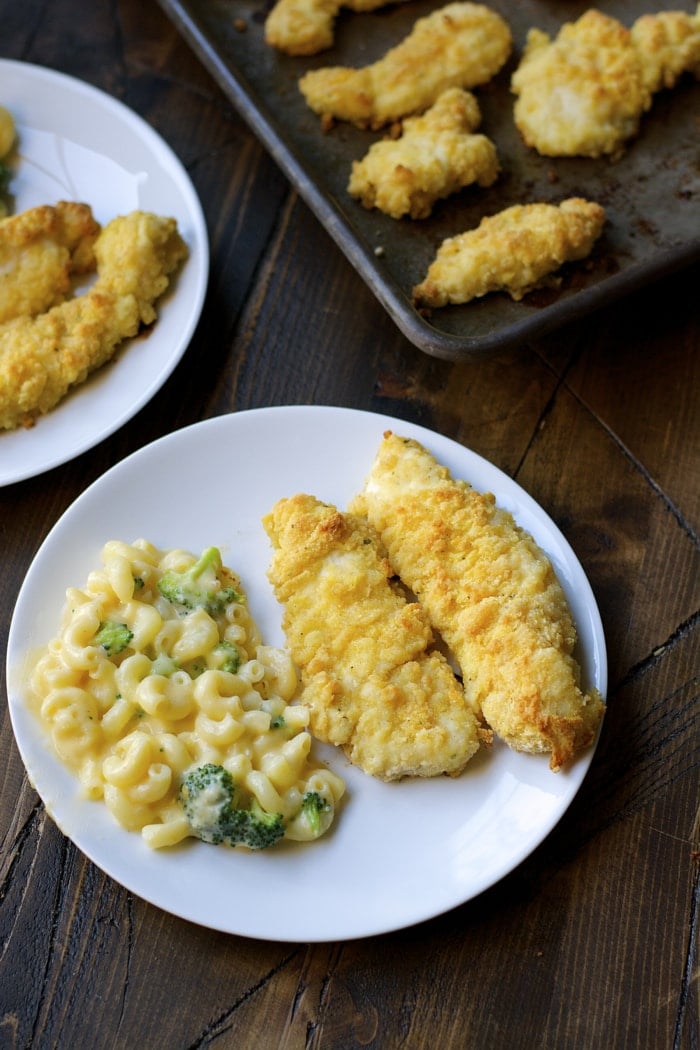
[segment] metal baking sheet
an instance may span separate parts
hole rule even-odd
[[[336,21],[334,48],[307,59],[282,55],[264,43],[264,20],[272,4],[263,0],[159,0],[160,4],[290,180],[408,338],[425,353],[448,360],[464,360],[507,349],[576,318],[700,257],[700,82],[686,75],[673,90],[660,92],[642,121],[641,132],[619,159],[543,158],[524,146],[513,123],[510,77],[517,65],[529,27],[536,26],[554,35],[564,21],[575,20],[589,5],[568,0],[497,0],[489,5],[509,22],[515,43],[511,59],[494,80],[475,91],[482,111],[481,130],[496,142],[502,169],[500,178],[490,189],[468,188],[439,204],[426,220],[394,220],[353,200],[346,191],[352,159],[360,158],[383,133],[364,131],[339,122],[328,132],[303,100],[297,81],[306,70],[326,65],[362,66],[375,60],[409,33],[416,19],[443,5],[415,0],[360,14],[342,10]],[[477,225],[481,217],[513,204],[541,200],[556,202],[574,194],[596,200],[606,208],[607,226],[590,259],[564,268],[559,286],[532,293],[518,303],[502,292],[459,306],[444,307],[424,316],[411,304],[411,288],[422,279],[442,239]],[[641,14],[684,6],[684,1],[647,5],[641,0],[605,3],[604,10],[628,26]]]

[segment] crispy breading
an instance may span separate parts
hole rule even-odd
[[[342,7],[357,12],[369,12],[397,0],[278,0],[266,18],[264,29],[266,42],[276,49],[293,56],[309,56],[329,48],[333,45],[335,20]]]
[[[518,751],[551,753],[550,767],[556,771],[593,742],[605,708],[596,690],[581,692],[579,667],[573,656],[576,634],[566,598],[549,559],[507,511],[496,506],[493,495],[479,493],[465,482],[454,479],[419,442],[387,432],[362,492],[351,504],[352,511],[366,514],[385,544],[392,567],[416,596],[461,667],[467,699],[497,735]]]
[[[486,83],[500,70],[510,55],[513,40],[508,25],[499,15],[484,5],[456,1],[417,20],[410,34],[375,63],[360,68],[327,67],[309,71],[299,80],[299,87],[312,110],[326,118],[334,118],[365,127],[378,128],[409,115],[422,112],[434,103],[443,91],[451,87],[471,88]]]
[[[660,90],[673,88],[681,75],[688,72],[700,79],[700,4],[694,16],[682,11],[668,11],[641,16],[631,27],[631,40],[641,62],[644,81],[649,90],[654,93]]]
[[[589,255],[604,226],[606,212],[599,204],[579,198],[569,198],[558,205],[539,203],[513,206],[481,220],[479,226],[443,241],[422,282],[413,288],[413,299],[417,306],[440,307],[449,304],[460,304],[496,291],[506,291],[517,301],[565,263],[582,259]]]
[[[555,156],[579,155],[593,157],[616,153],[625,141],[637,133],[642,113],[651,106],[651,93],[645,83],[637,54],[632,44],[629,31],[618,20],[595,9],[589,9],[576,22],[564,24],[554,40],[539,29],[530,29],[522,59],[511,79],[511,87],[517,97],[514,108],[515,122],[526,144],[544,155]]]
[[[167,288],[172,273],[187,256],[187,247],[178,233],[176,220],[138,211],[114,219],[103,228],[94,245],[98,273],[97,280],[87,292],[69,299],[34,317],[19,317],[0,326],[0,428],[9,429],[29,425],[56,405],[73,386],[84,381],[90,373],[111,358],[124,339],[136,335],[141,326],[152,323],[156,317],[155,302]]]
[[[283,625],[292,656],[299,668],[302,682],[301,701],[310,708],[310,729],[318,739],[342,747],[351,761],[370,775],[389,780],[410,776],[457,775],[479,748],[481,738],[477,722],[445,657],[433,648],[433,633],[419,605],[408,601],[389,581],[390,569],[375,534],[365,519],[347,515],[309,495],[301,494],[279,501],[262,521],[274,548],[268,575],[283,609]]]
[[[42,313],[63,300],[71,293],[71,281],[74,276],[89,273],[95,266],[94,243],[100,229],[88,204],[60,201],[55,206],[45,205],[34,207],[0,220],[0,324],[15,318]]]
[[[700,18],[676,11],[640,17],[630,31],[614,18],[593,8],[586,11],[576,22],[564,23],[555,39],[539,29],[530,29],[522,59],[510,82],[515,95],[514,120],[526,144],[545,156],[587,156],[620,155],[628,140],[638,134],[642,117],[652,105],[653,93],[664,87],[672,87],[682,73],[688,71],[700,75]]]
[[[423,115],[405,118],[401,137],[395,140],[390,138],[374,143],[362,160],[353,161],[348,188],[350,195],[359,199],[366,208],[374,207],[397,219],[407,214],[415,220],[429,216],[436,201],[474,183],[484,187],[490,186],[497,178],[500,170],[496,147],[486,135],[474,133],[482,120],[475,95],[460,88],[450,88]]]

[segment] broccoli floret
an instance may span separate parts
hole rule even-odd
[[[194,835],[206,842],[217,844],[224,842],[234,826],[234,816],[237,792],[233,778],[222,766],[211,763],[207,763],[188,772],[182,782],[179,795],[186,817]]]
[[[193,679],[195,679],[205,672],[208,668],[205,660],[201,658],[196,658],[183,665],[182,669]]]
[[[92,640],[92,644],[104,648],[108,656],[117,655],[127,648],[133,637],[133,633],[126,624],[112,621],[102,621]]]
[[[0,193],[5,194],[7,193],[12,175],[12,171],[7,165],[0,161]]]
[[[304,794],[300,811],[296,819],[297,823],[304,823],[311,833],[311,838],[317,838],[326,831],[333,818],[333,806],[317,792],[309,791]]]
[[[228,584],[219,549],[211,547],[202,553],[201,557],[187,569],[182,572],[171,570],[164,573],[158,584],[159,592],[170,602],[188,609],[203,608],[212,615],[222,612],[225,606],[233,602],[243,602],[243,596]]]
[[[165,677],[169,677],[179,669],[179,664],[172,657],[165,653],[159,653],[153,661],[151,669],[152,674],[160,675]]]
[[[230,845],[242,845],[254,850],[267,848],[273,845],[284,835],[285,827],[281,814],[272,814],[265,812],[254,797],[249,809],[235,811],[235,827],[227,838]]]
[[[232,673],[237,673],[239,669],[241,661],[241,656],[237,647],[232,643],[225,639],[215,647],[212,653],[217,662],[218,669]]]
[[[284,835],[285,826],[281,814],[268,814],[262,809],[254,797],[247,809],[243,804],[243,798],[232,777],[222,766],[210,762],[187,773],[181,785],[179,797],[193,835],[207,842],[215,844],[225,843],[231,846],[243,845],[253,849],[261,849],[270,847]]]

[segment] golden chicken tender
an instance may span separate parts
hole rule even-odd
[[[334,118],[375,129],[409,115],[422,112],[434,103],[443,91],[451,87],[473,88],[491,80],[505,63],[511,53],[512,39],[509,26],[499,15],[484,5],[455,1],[417,20],[410,34],[375,63],[360,68],[327,67],[309,71],[299,80],[299,87],[312,110],[327,119]]]
[[[365,514],[380,534],[393,568],[419,600],[435,629],[439,631],[461,668],[467,699],[477,714],[482,714],[491,729],[516,751],[551,754],[550,767],[556,771],[594,741],[605,708],[597,691],[581,692],[580,669],[573,656],[576,633],[564,592],[546,555],[506,511],[496,506],[493,495],[476,492],[467,482],[455,480],[419,442],[387,432],[361,494],[351,504],[352,511]]]
[[[660,90],[673,88],[681,75],[688,72],[700,79],[700,4],[693,16],[681,11],[669,11],[641,16],[631,27],[631,41],[640,59],[644,81],[649,90],[654,93]]]
[[[329,48],[333,45],[335,20],[342,7],[357,12],[372,11],[387,4],[393,0],[278,0],[265,20],[265,41],[276,49],[293,56],[309,56]]]
[[[482,118],[474,95],[459,88],[451,88],[444,92],[429,110],[422,115],[405,119],[400,139],[387,139],[373,144],[363,159],[353,162],[347,191],[367,208],[375,207],[397,220],[406,214],[415,220],[429,216],[436,201],[474,183],[486,188],[497,179],[500,169],[496,147],[486,135],[474,133]]]
[[[92,287],[84,294],[69,299],[34,317],[20,317],[0,325],[0,428],[13,429],[21,425],[28,426],[55,406],[70,390],[111,357],[124,339],[136,335],[141,326],[152,323],[157,316],[154,304],[169,285],[172,273],[187,256],[187,248],[178,231],[176,220],[136,211],[108,222],[94,245],[98,276]]]
[[[564,24],[554,40],[538,28],[529,31],[524,55],[510,82],[516,98],[513,117],[525,143],[545,156],[597,156],[621,154],[628,140],[639,133],[642,118],[652,105],[654,91],[673,86],[683,71],[700,75],[700,18],[676,11],[640,17],[630,31],[616,19],[590,8],[576,22]]]
[[[291,654],[301,673],[303,703],[310,708],[310,729],[319,740],[343,747],[350,761],[370,775],[391,781],[405,776],[429,777],[444,773],[457,775],[480,747],[481,736],[476,720],[445,657],[433,648],[432,631],[419,605],[406,599],[389,581],[391,571],[374,532],[365,519],[347,515],[307,494],[280,500],[262,521],[274,548],[268,575],[283,609],[283,624]]]
[[[494,215],[483,218],[478,227],[442,241],[424,280],[413,288],[413,300],[417,306],[434,307],[465,303],[492,292],[506,291],[517,301],[565,263],[582,259],[589,255],[604,226],[606,212],[599,204],[579,198],[569,198],[559,205],[540,203],[512,206]]]
[[[514,120],[526,144],[546,156],[598,156],[616,153],[625,141],[638,132],[641,115],[651,106],[651,93],[644,80],[640,63],[628,30],[618,20],[591,8],[575,22],[564,24],[554,41],[539,29],[530,29],[522,59],[511,79],[511,89],[517,97],[514,108]]]
[[[70,295],[73,276],[89,273],[95,267],[94,244],[100,228],[88,204],[60,201],[54,206],[38,206],[0,220],[0,324],[15,318],[43,313]]]

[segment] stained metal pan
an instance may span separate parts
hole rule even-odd
[[[339,124],[327,132],[306,104],[296,82],[306,70],[324,65],[366,65],[408,34],[417,18],[442,5],[437,1],[413,0],[361,15],[344,10],[337,19],[334,48],[311,58],[292,58],[277,53],[264,42],[263,25],[271,4],[255,0],[159,0],[160,4],[405,335],[425,353],[448,360],[463,360],[503,350],[583,315],[700,257],[700,83],[688,75],[673,90],[660,92],[642,122],[641,132],[617,161],[543,158],[524,146],[513,124],[510,77],[519,59],[528,29],[533,25],[555,34],[562,22],[577,18],[589,5],[569,0],[495,0],[490,5],[508,21],[514,37],[514,52],[508,64],[491,83],[475,91],[482,110],[482,131],[496,142],[503,172],[489,189],[468,188],[438,205],[429,219],[396,221],[351,199],[346,190],[352,159],[360,158],[381,134]],[[597,201],[606,207],[607,226],[590,259],[564,269],[560,286],[531,294],[519,303],[504,294],[493,294],[465,305],[440,309],[425,318],[411,304],[411,288],[422,279],[442,239],[477,225],[481,217],[513,204],[539,200],[557,202],[575,194]],[[605,3],[604,10],[629,26],[640,14],[685,6],[686,0],[646,4],[641,0]]]

